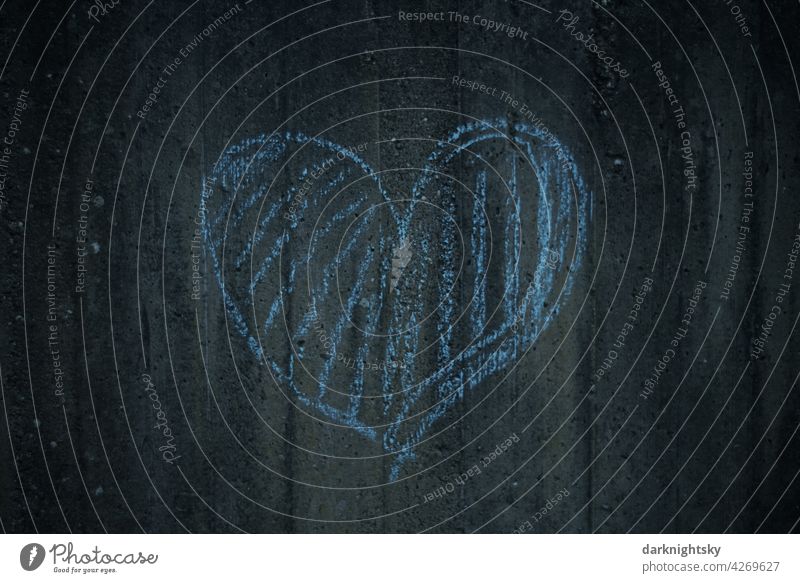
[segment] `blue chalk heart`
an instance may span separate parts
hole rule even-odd
[[[520,123],[492,120],[462,125],[444,139],[432,140],[433,152],[416,165],[377,172],[365,161],[362,148],[347,148],[322,138],[291,132],[247,139],[227,149],[203,184],[204,240],[231,327],[292,400],[306,414],[380,443],[383,451],[393,456],[390,478],[394,479],[439,419],[472,389],[513,364],[535,342],[571,291],[586,251],[592,198],[566,148],[548,131]],[[411,176],[411,187],[404,193],[389,185]]]

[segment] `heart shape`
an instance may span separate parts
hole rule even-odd
[[[435,148],[419,166],[375,171],[358,148],[347,148],[323,138],[290,131],[247,139],[227,149],[204,183],[202,195],[204,242],[230,323],[299,409],[330,424],[351,429],[394,455],[389,478],[394,480],[431,428],[471,389],[513,364],[536,340],[570,292],[587,247],[592,198],[566,148],[550,132],[531,125],[498,119],[461,125],[444,140],[408,139],[409,143],[435,142]],[[391,187],[411,174],[416,177],[406,195]]]

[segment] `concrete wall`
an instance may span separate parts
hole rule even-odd
[[[797,198],[797,6],[753,1],[653,4],[520,2],[256,2],[197,2],[90,4],[5,2],[1,7],[0,139],[9,137],[0,223],[6,251],[2,272],[0,519],[8,532],[417,532],[738,532],[798,530],[797,288],[791,255],[800,220]],[[441,20],[411,21],[398,12],[440,14]]]

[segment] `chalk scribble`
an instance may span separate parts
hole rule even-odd
[[[433,140],[433,151],[415,167],[402,170],[413,182],[406,199],[393,198],[384,184],[390,175],[373,168],[360,153],[323,138],[290,131],[248,138],[226,150],[204,183],[202,199],[208,210],[202,233],[231,329],[239,334],[254,357],[269,370],[283,394],[307,414],[381,444],[382,450],[393,457],[389,478],[398,479],[404,463],[414,458],[416,446],[430,435],[437,422],[471,390],[516,362],[535,342],[571,291],[587,250],[587,227],[591,217],[591,196],[566,148],[535,127],[499,119],[462,125],[444,139]],[[331,350],[313,348],[322,324]],[[358,364],[367,362],[402,363],[373,372]],[[337,353],[347,350],[354,366],[337,366]]]

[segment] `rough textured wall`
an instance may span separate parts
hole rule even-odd
[[[4,245],[0,347],[0,525],[7,532],[473,532],[785,532],[798,529],[797,350],[800,206],[796,196],[800,92],[796,75],[798,6],[782,2],[542,2],[224,1],[31,3],[11,0],[0,4],[0,224]]]

